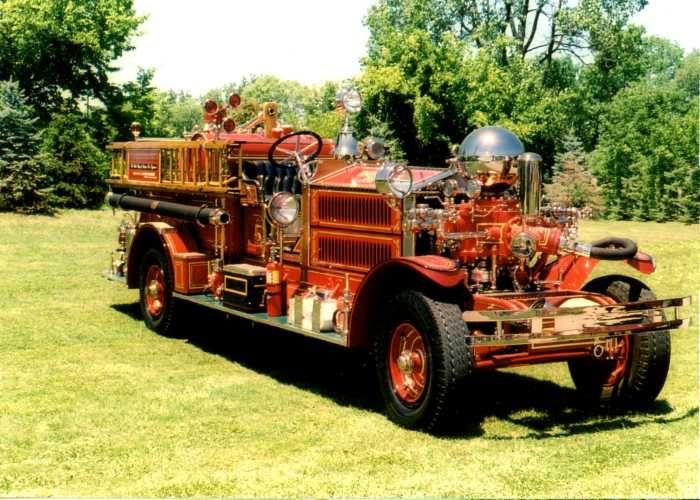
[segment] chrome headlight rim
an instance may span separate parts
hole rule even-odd
[[[375,177],[375,186],[377,191],[382,194],[398,199],[402,199],[410,194],[413,186],[413,177],[410,169],[406,164],[397,162],[385,161],[378,170]]]
[[[292,192],[282,191],[273,195],[268,203],[267,212],[269,217],[272,222],[282,227],[286,227],[292,224],[298,219],[300,207],[298,199]]]

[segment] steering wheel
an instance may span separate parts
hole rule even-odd
[[[271,164],[276,167],[288,167],[295,164],[299,167],[298,176],[300,181],[305,184],[309,182],[315,174],[315,169],[310,165],[321,151],[323,144],[322,138],[314,132],[310,131],[298,131],[279,138],[273,143],[268,151],[268,159]],[[285,155],[282,160],[276,160],[275,156]],[[314,140],[309,141],[309,138]]]

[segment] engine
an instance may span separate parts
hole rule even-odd
[[[578,221],[582,214],[576,208],[541,205],[541,156],[525,152],[521,141],[508,130],[498,127],[485,127],[472,132],[462,143],[455,158],[449,160],[449,167],[426,181],[415,179],[410,169],[399,164],[386,163],[377,174],[377,190],[392,197],[406,199],[410,193],[416,203],[412,208],[404,209],[404,229],[416,235],[416,254],[440,254],[458,261],[465,270],[468,287],[476,291],[499,290],[537,290],[548,284],[541,281],[542,271],[555,255],[576,254],[588,257],[617,259],[632,258],[637,252],[633,241],[616,238],[585,244],[577,241]]]

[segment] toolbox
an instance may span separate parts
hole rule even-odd
[[[225,306],[250,312],[258,312],[264,310],[264,297],[266,274],[266,270],[264,267],[247,264],[231,264],[223,267],[224,276],[223,297],[223,302]]]
[[[174,287],[175,291],[187,294],[204,292],[208,285],[208,259],[206,254],[197,252],[172,253],[172,259],[174,267],[174,274],[175,280]]]

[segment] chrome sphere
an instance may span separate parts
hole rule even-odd
[[[481,161],[491,161],[509,159],[513,159],[525,151],[522,143],[515,134],[504,128],[495,126],[488,126],[472,131],[462,142],[458,151],[458,155],[461,159]]]

